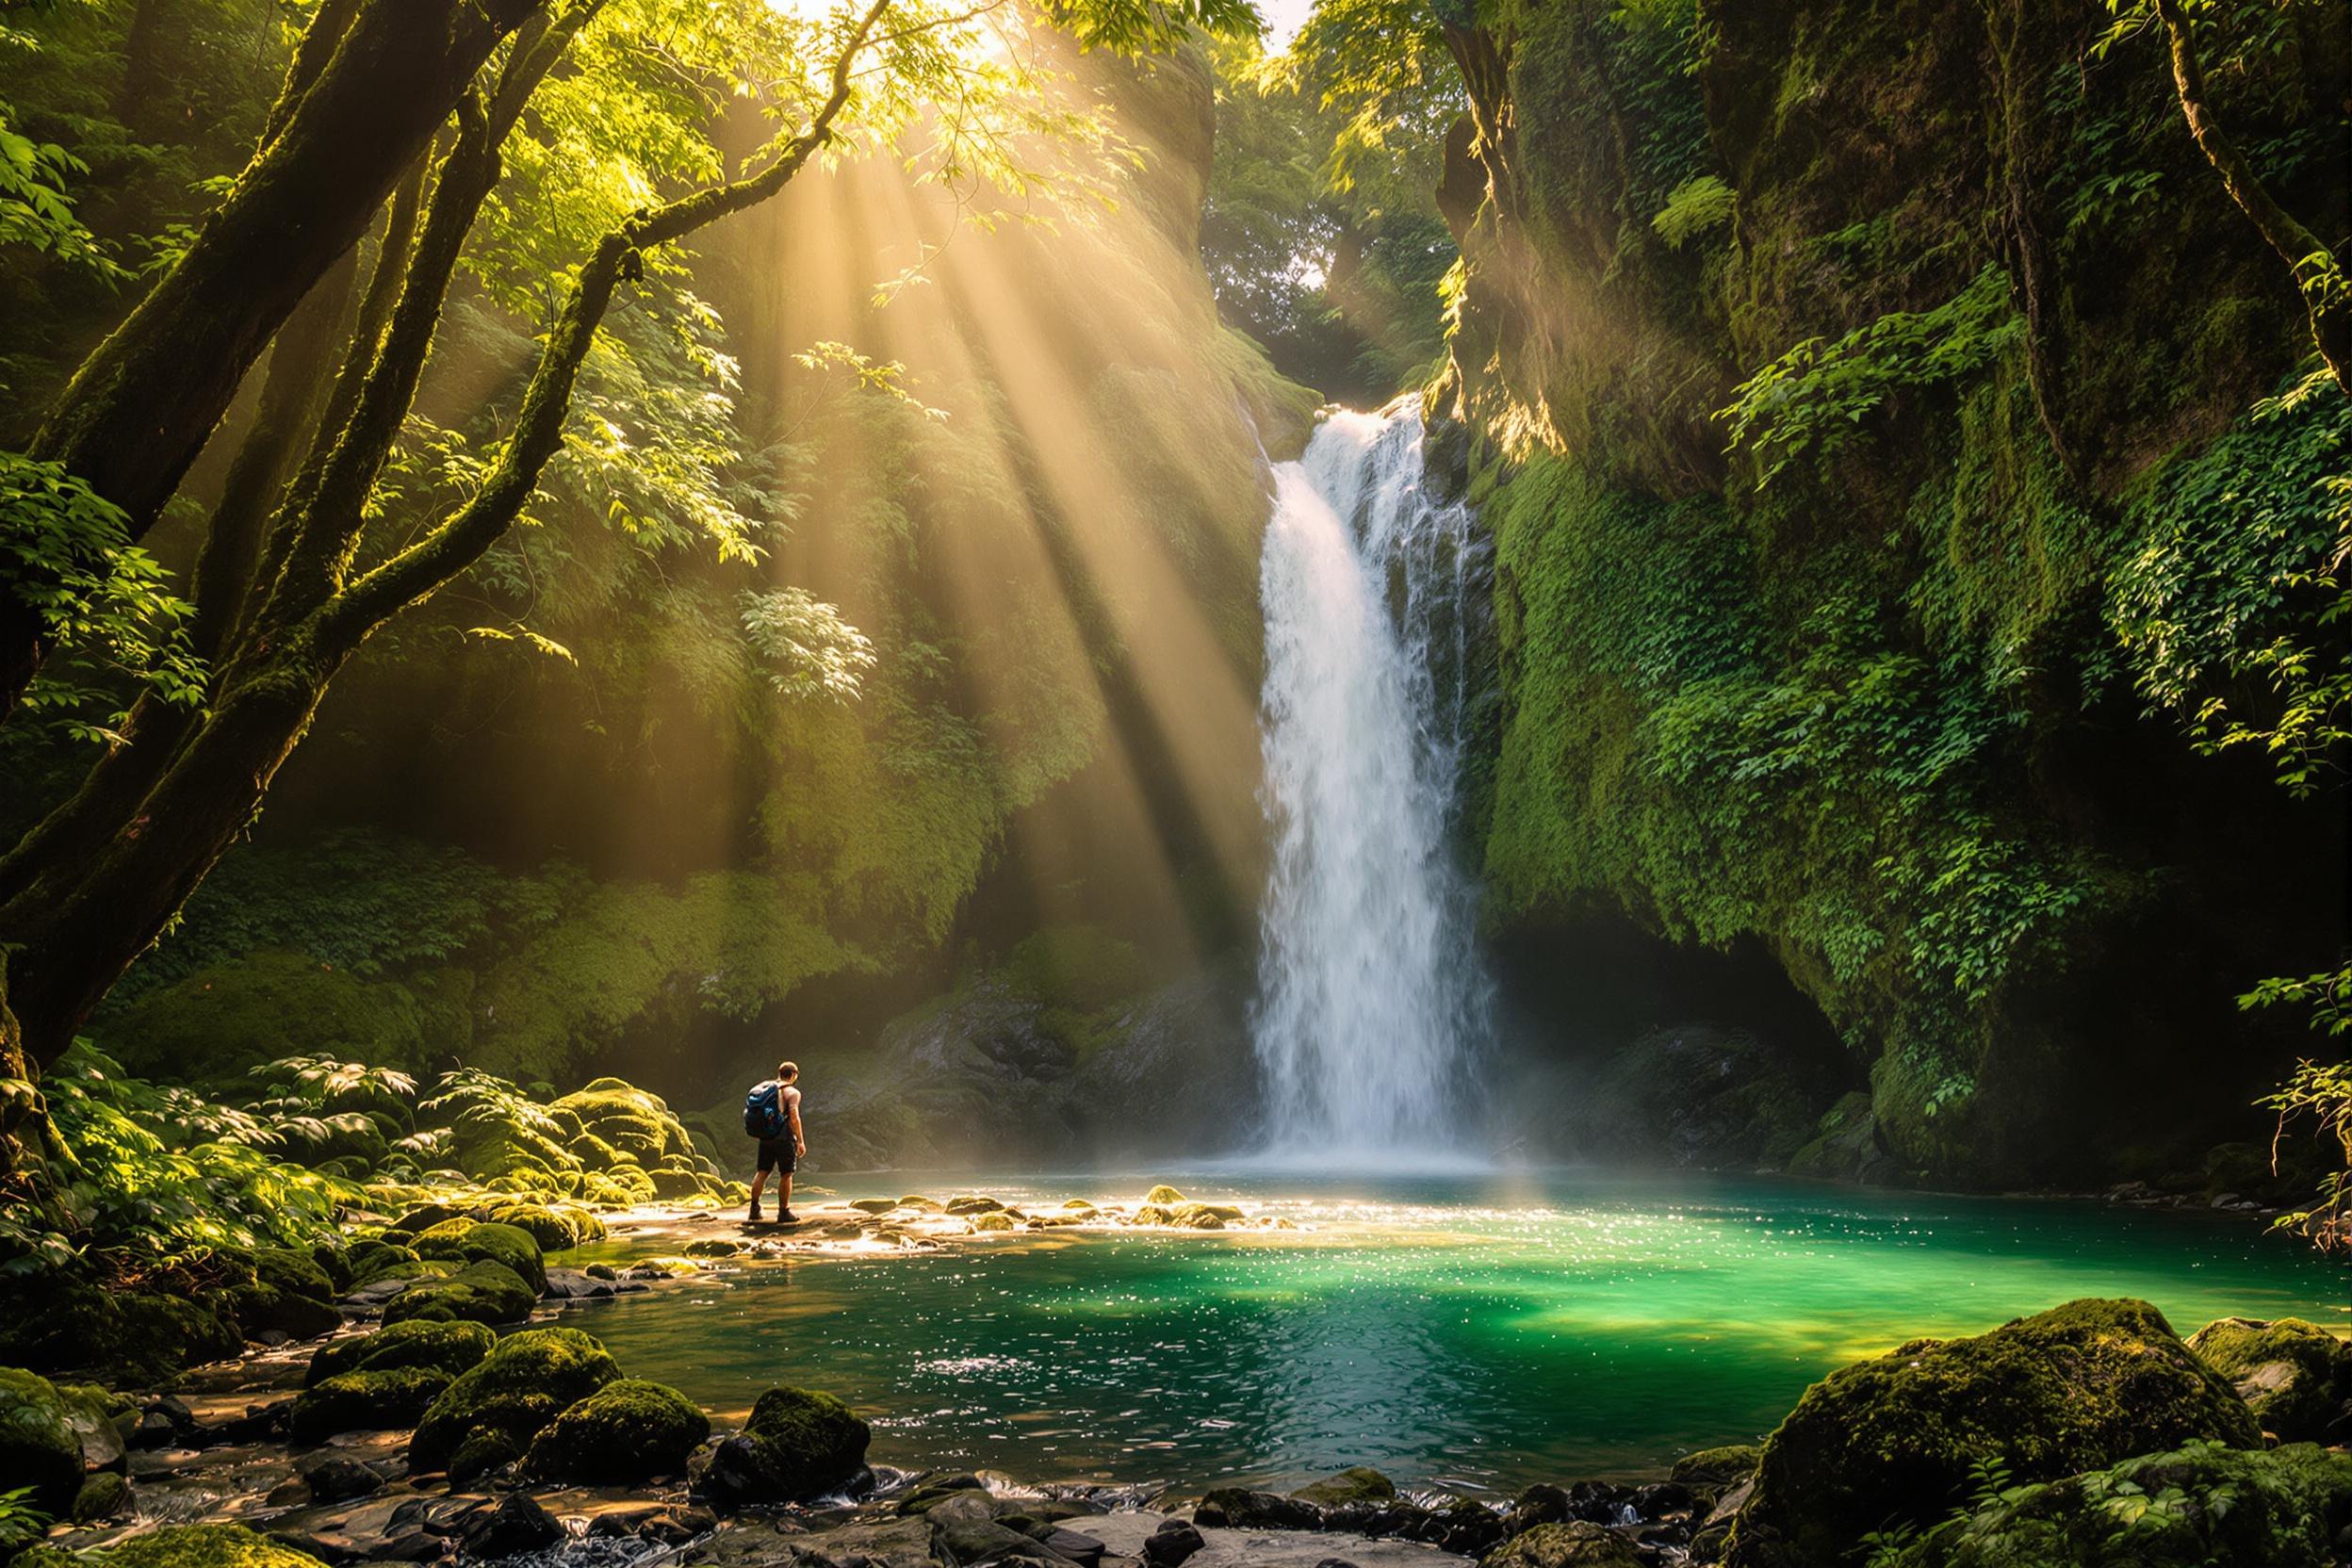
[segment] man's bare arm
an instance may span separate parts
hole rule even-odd
[[[791,1129],[794,1142],[796,1158],[806,1154],[806,1149],[800,1113],[800,1093],[796,1088],[787,1089],[787,1102]]]

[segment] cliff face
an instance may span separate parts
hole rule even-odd
[[[1761,949],[1828,1020],[1851,1086],[1868,1088],[1883,1152],[1912,1177],[1989,1184],[2157,1171],[2247,1124],[2245,1104],[2294,1049],[2294,1021],[2242,1018],[2231,1000],[2261,977],[2332,965],[2342,938],[2342,797],[2292,798],[2253,747],[2204,755],[2189,718],[2211,696],[2264,715],[2261,646],[2340,646],[2308,584],[2339,538],[2327,476],[2343,472],[2352,416],[2332,385],[2269,406],[2311,351],[2294,284],[2230,203],[2184,128],[2160,39],[2093,4],[1554,1],[1502,8],[1485,32],[1457,37],[1475,106],[1452,140],[1444,202],[1466,257],[1451,368],[1431,400],[1458,423],[1456,459],[1497,535],[1504,703],[1486,794],[1490,922],[1508,949],[1566,949],[1580,930],[1628,923],[1675,945]],[[2334,7],[2229,15],[2210,35],[2223,115],[2296,212],[2342,217],[2345,19]]]

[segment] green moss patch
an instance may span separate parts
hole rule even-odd
[[[486,1359],[458,1378],[433,1404],[419,1422],[408,1448],[412,1467],[423,1473],[447,1469],[462,1445],[479,1436],[503,1435],[518,1457],[529,1441],[564,1411],[618,1378],[618,1368],[597,1340],[576,1330],[556,1328],[524,1331],[502,1340]]]
[[[687,1458],[709,1436],[710,1423],[704,1412],[673,1388],[646,1380],[623,1378],[564,1410],[535,1436],[525,1458],[525,1467],[533,1478],[578,1482],[620,1484],[683,1473]]]
[[[1764,1446],[1753,1495],[1739,1516],[1725,1559],[1728,1568],[1803,1568],[1841,1560],[1867,1532],[1906,1524],[1921,1529],[1939,1523],[1968,1496],[1978,1467],[1994,1463],[2018,1482],[2035,1482],[2112,1464],[2130,1456],[2208,1439],[2245,1448],[2259,1445],[2260,1430],[2243,1401],[2176,1337],[2160,1313],[2144,1301],[2082,1299],[1968,1339],[1919,1342],[1841,1369],[1812,1387]]]

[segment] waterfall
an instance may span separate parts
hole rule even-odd
[[[1476,1060],[1491,1036],[1492,988],[1474,943],[1475,885],[1455,858],[1462,776],[1476,690],[1474,651],[1491,583],[1490,548],[1466,505],[1443,501],[1425,488],[1419,411],[1406,399],[1379,414],[1336,412],[1318,428],[1300,462],[1278,465],[1260,572],[1267,662],[1262,701],[1263,797],[1275,849],[1261,921],[1260,995],[1252,1033],[1268,1088],[1269,1152],[1282,1157],[1357,1157],[1393,1164],[1475,1146]]]

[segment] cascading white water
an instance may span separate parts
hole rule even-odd
[[[1475,1061],[1491,1035],[1492,987],[1474,945],[1474,886],[1455,861],[1452,837],[1474,689],[1472,644],[1489,583],[1488,547],[1468,508],[1425,490],[1419,411],[1405,400],[1380,414],[1335,413],[1317,430],[1300,462],[1279,465],[1260,577],[1267,658],[1261,714],[1266,805],[1275,848],[1261,923],[1260,1000],[1252,1027],[1269,1090],[1267,1152],[1279,1157],[1353,1157],[1388,1164],[1461,1150],[1472,1142]]]

